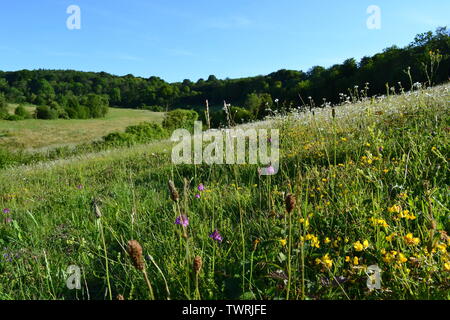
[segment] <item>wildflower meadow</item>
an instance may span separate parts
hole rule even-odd
[[[163,140],[76,157],[3,168],[0,174],[0,299],[34,299],[205,300],[228,299],[305,300],[328,299],[350,300],[421,299],[450,299],[449,218],[449,179],[450,87],[449,83],[431,88],[414,87],[408,92],[395,88],[382,96],[343,97],[341,105],[316,109],[305,107],[291,112],[275,114],[260,122],[249,123],[243,126],[276,129],[280,132],[279,169],[276,174],[260,175],[259,164],[173,164],[171,160],[172,141]],[[79,268],[78,288],[66,285],[72,276],[71,265]]]

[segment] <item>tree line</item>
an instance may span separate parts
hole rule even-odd
[[[231,104],[235,114],[239,114],[239,120],[261,119],[274,110],[293,108],[307,103],[320,106],[324,100],[330,103],[340,103],[344,95],[358,94],[365,90],[365,94],[374,95],[386,93],[386,87],[399,86],[409,90],[415,83],[436,84],[449,80],[450,60],[450,33],[445,26],[432,31],[417,35],[412,43],[403,48],[392,46],[372,56],[367,56],[358,61],[352,58],[328,68],[316,66],[307,71],[281,70],[268,75],[236,79],[219,79],[213,75],[195,82],[187,79],[181,82],[169,83],[155,76],[148,78],[136,77],[132,75],[116,76],[103,72],[98,73],[67,70],[24,70],[12,72],[0,72],[0,99],[15,103],[31,103],[39,106],[35,116],[39,118],[91,118],[104,116],[110,106],[145,109],[156,111],[165,111],[177,109],[189,109],[203,112],[206,100],[209,101],[214,126],[218,126],[223,119],[224,101]]]

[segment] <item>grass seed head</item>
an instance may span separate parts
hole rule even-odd
[[[127,251],[130,257],[135,268],[141,271],[145,270],[144,269],[144,263],[141,244],[135,240],[131,240],[128,242],[128,246]]]
[[[169,180],[168,184],[171,197],[171,198],[174,202],[178,202],[179,198],[179,194],[173,182],[174,181]]]
[[[194,259],[193,268],[195,273],[198,274],[201,270],[203,262],[202,263],[202,258],[200,256],[196,256]]]
[[[287,212],[290,213],[294,210],[296,203],[296,198],[292,194],[288,194],[285,200],[286,208]]]
[[[92,201],[92,207],[96,218],[99,219],[100,219],[102,215],[99,205],[99,200],[95,198]]]

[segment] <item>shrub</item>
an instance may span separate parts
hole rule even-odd
[[[104,137],[103,138],[104,143],[108,145],[118,146],[125,145],[129,145],[133,144],[133,140],[132,135],[128,134],[129,133],[117,132],[113,132],[115,133],[111,133]]]
[[[236,124],[245,123],[249,122],[252,120],[253,116],[253,114],[249,111],[245,109],[238,107],[231,107],[230,111],[231,115],[231,116]]]
[[[3,93],[0,93],[0,119],[5,119],[8,115],[7,105],[5,97]]]
[[[103,96],[94,94],[88,94],[83,100],[82,98],[83,105],[87,106],[89,110],[89,117],[94,118],[98,118],[103,117],[107,114],[109,105],[109,103],[108,99]]]
[[[174,131],[173,130],[181,128],[193,131],[194,122],[198,119],[198,113],[192,110],[177,109],[167,113],[163,122],[163,127],[170,132]]]
[[[28,119],[32,118],[32,117],[31,113],[26,110],[24,106],[20,105],[15,109],[15,114],[23,119]]]
[[[13,115],[9,115],[5,118],[3,119],[10,121],[15,121],[24,120],[24,117],[14,114]]]
[[[157,123],[143,123],[138,125],[132,126],[126,128],[125,132],[117,132],[111,133],[104,137],[103,139],[105,143],[116,146],[125,145],[131,145],[137,143],[142,143],[149,142],[162,139],[168,136],[168,132]]]
[[[36,118],[39,119],[44,119],[48,120],[53,119],[57,119],[58,117],[58,111],[50,108],[51,107],[45,106],[38,106],[36,109]]]
[[[128,127],[124,132],[133,136],[135,140],[142,142],[161,139],[167,137],[167,131],[160,125],[156,123],[144,123],[137,125]]]

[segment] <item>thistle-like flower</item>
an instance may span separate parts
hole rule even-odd
[[[216,229],[209,237],[216,241],[221,242],[223,241],[223,239],[218,230]]]
[[[181,215],[176,218],[175,224],[180,225],[184,226],[182,227],[187,227],[189,224],[189,220],[187,216],[185,215]]]

